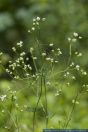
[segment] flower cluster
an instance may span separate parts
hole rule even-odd
[[[78,33],[74,32],[72,37],[68,37],[68,41],[70,42],[74,42],[73,43],[77,41],[77,39],[82,39],[81,35],[80,37]]]
[[[38,29],[41,21],[45,21],[47,19],[45,18],[41,18],[37,16],[36,18],[33,18],[33,22],[32,27],[29,31],[28,29],[28,33],[32,33],[31,32],[36,30],[38,26]]]

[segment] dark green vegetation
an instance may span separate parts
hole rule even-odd
[[[33,124],[36,132],[40,132],[44,128],[48,127],[49,128],[88,128],[88,74],[87,76],[88,68],[88,0],[0,0],[0,52],[4,52],[3,56],[0,53],[0,63],[2,60],[3,66],[7,69],[9,65],[8,61],[15,61],[20,56],[12,51],[12,47],[15,47],[19,41],[23,41],[23,45],[22,50],[18,49],[19,53],[25,51],[26,54],[23,58],[26,65],[30,64],[29,70],[32,66],[32,70],[30,72],[27,68],[24,73],[23,68],[18,68],[16,72],[10,76],[6,72],[0,64],[0,132],[32,132],[33,128]],[[36,30],[29,34],[27,30],[31,30],[33,22],[32,20],[38,16],[41,18],[46,18],[46,21],[40,22],[39,27],[37,26]],[[73,40],[72,42],[68,42],[70,36],[72,39],[74,35],[76,35],[77,41]],[[33,55],[31,52],[33,47],[34,49]],[[79,36],[72,33],[78,33]],[[26,61],[26,58],[29,58],[29,61]],[[19,74],[20,78],[21,79],[17,79]],[[78,38],[82,35],[82,39]],[[37,56],[37,60],[33,57]],[[30,74],[28,76],[26,72]],[[25,74],[27,75],[25,78]]]

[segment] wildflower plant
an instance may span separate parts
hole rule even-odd
[[[64,69],[64,61],[62,60],[62,64],[60,60],[64,58],[63,48],[62,50],[60,47],[56,47],[54,43],[51,42],[45,45],[46,44],[41,44],[37,37],[35,40],[36,41],[36,45],[29,47],[28,51],[30,56],[26,56],[27,53],[24,49],[24,42],[22,41],[18,42],[15,46],[12,47],[12,50],[15,55],[15,57],[8,61],[8,65],[9,66],[5,67],[2,62],[2,57],[5,53],[0,52],[0,65],[11,78],[14,85],[12,85],[7,91],[2,91],[2,94],[0,94],[0,105],[2,105],[2,109],[0,109],[4,114],[6,110],[9,117],[10,115],[11,123],[12,121],[11,126],[8,122],[7,125],[3,127],[7,130],[9,130],[12,126],[13,127],[13,131],[17,130],[18,132],[22,131],[21,121],[19,121],[19,117],[23,115],[22,113],[26,111],[30,111],[33,113],[27,113],[28,117],[30,116],[31,124],[29,128],[31,131],[35,132],[37,128],[37,124],[38,112],[42,111],[42,116],[45,122],[47,128],[51,127],[49,122],[51,122],[52,118],[57,115],[58,111],[58,108],[56,112],[54,114],[52,108],[49,108],[48,104],[50,103],[49,99],[48,94],[52,94],[54,98],[58,98],[56,99],[62,98],[63,101],[64,91],[64,90],[69,89],[67,90],[71,89],[72,85],[77,83],[79,79],[77,78],[85,78],[85,76],[88,76],[86,70],[79,64],[77,60],[78,60],[84,55],[79,51],[75,51],[74,48],[75,43],[83,38],[77,33],[75,32],[71,35],[72,36],[67,38],[68,48],[68,60],[66,64]],[[81,85],[80,83],[80,88],[77,88],[72,91],[72,96],[70,102],[72,105],[72,107],[69,114],[65,115],[66,116],[66,120],[62,119],[64,120],[63,122],[59,122],[59,118],[57,122],[61,123],[62,124],[58,124],[58,128],[62,127],[63,128],[67,128],[72,118],[73,113],[75,110],[76,105],[80,104],[80,100],[79,100],[81,95],[88,92],[88,84],[86,83],[82,83]],[[33,19],[33,23],[32,28],[28,30],[29,35],[33,35],[35,31],[40,31],[40,24],[46,20],[45,18],[44,18],[37,17]],[[33,102],[31,101],[26,101],[27,104],[21,105],[20,101],[19,93],[23,93],[21,95],[23,98],[25,104],[25,99],[22,95],[26,96],[26,97],[30,96],[30,91],[33,97]],[[10,104],[9,104],[5,102],[9,100],[11,100]],[[49,51],[47,51],[45,47],[48,47]],[[58,104],[54,107],[58,107],[59,107],[59,102]],[[25,87],[27,91],[26,92],[25,94]],[[31,102],[33,106],[30,106]],[[38,54],[36,54],[37,52],[38,49]],[[20,88],[15,88],[18,87]]]

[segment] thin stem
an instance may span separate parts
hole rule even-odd
[[[40,88],[40,94],[36,104],[36,106],[34,110],[33,119],[33,132],[35,131],[35,118],[37,109],[42,95],[42,84],[43,86],[42,82],[43,84],[42,77],[44,75],[41,75],[41,85],[40,83],[41,87],[40,85],[41,90]]]
[[[74,102],[70,113],[67,120],[66,124],[64,125],[64,129],[66,129],[69,124],[70,120],[71,122],[72,117],[75,107],[77,99],[79,95],[79,93],[78,91],[75,98],[75,102]]]
[[[18,132],[20,132],[19,128],[18,117],[16,115],[16,120],[17,128]]]
[[[31,55],[33,60],[34,66],[36,70],[37,73],[38,71],[37,66],[33,57],[33,56],[32,52]]]
[[[47,102],[47,94],[46,81],[44,76],[44,82],[45,94],[45,104],[46,116],[46,127],[47,129],[48,121],[48,110],[47,107],[48,109],[47,105],[48,107]]]
[[[72,51],[72,47],[70,42],[69,49],[69,57],[67,66],[69,66],[71,59]]]

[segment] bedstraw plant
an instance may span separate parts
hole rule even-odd
[[[16,45],[12,47],[12,51],[14,55],[15,56],[9,59],[11,60],[8,60],[8,65],[3,64],[3,59],[4,53],[0,52],[0,67],[9,75],[11,82],[9,86],[4,90],[2,89],[0,93],[0,110],[2,114],[3,121],[0,123],[3,130],[7,131],[22,132],[22,131],[29,132],[29,131],[34,132],[38,130],[39,131],[44,128],[52,128],[51,123],[53,118],[57,116],[58,120],[57,121],[58,123],[57,128],[62,128],[66,129],[69,125],[73,116],[75,109],[79,104],[80,102],[80,98],[83,94],[88,92],[88,85],[85,81],[85,83],[80,83],[80,89],[78,84],[79,78],[84,78],[88,76],[86,70],[80,64],[80,59],[83,55],[82,52],[78,51],[75,47],[75,46],[79,40],[80,42],[82,38],[77,32],[72,33],[70,37],[67,38],[67,50],[66,52],[62,49],[53,43],[52,42],[45,44],[42,43],[38,38],[36,34],[41,35],[40,30],[41,30],[40,25],[46,21],[46,18],[43,18],[37,17],[33,19],[32,28],[28,29],[28,34],[32,36],[34,35],[35,44],[32,45],[34,46],[28,47],[28,51],[24,51],[24,45],[25,45],[23,41],[19,41]],[[66,92],[66,88],[68,91],[69,89],[68,94],[71,94],[72,97],[70,98],[69,103],[71,105],[70,110],[66,113],[62,106],[62,108],[61,109],[61,105],[63,105],[64,95],[64,89]],[[59,115],[58,114],[60,110],[63,111],[64,115],[63,121],[59,120]],[[38,126],[38,122],[46,122],[44,127],[44,123],[42,123],[43,125]],[[53,105],[49,106],[50,100]],[[54,107],[56,107],[56,112],[53,111]],[[26,123],[26,119],[27,121],[28,119],[29,123],[30,124]],[[24,119],[25,118],[23,122],[22,115]],[[23,125],[22,127],[22,123],[27,125]],[[75,84],[75,88],[73,88],[74,86]],[[71,90],[72,93],[69,92]],[[53,96],[53,101],[52,99]],[[59,103],[57,102],[60,101]],[[39,127],[40,129],[37,128]]]

